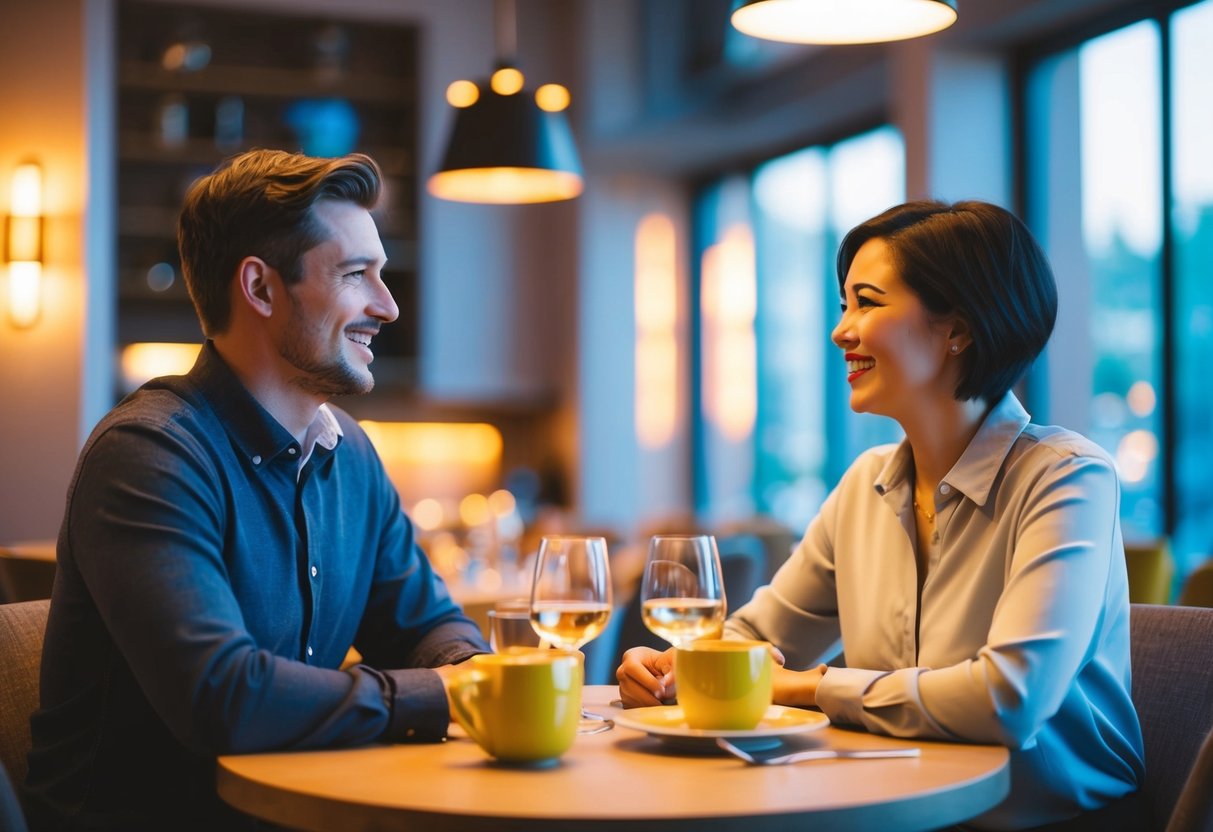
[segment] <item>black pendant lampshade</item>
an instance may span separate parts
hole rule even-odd
[[[823,44],[850,44],[892,41],[917,37],[943,30],[957,20],[957,0],[745,0],[732,14],[734,28],[746,34],[761,38],[785,42]]]
[[[545,85],[533,93],[521,88],[522,75],[511,67],[503,67],[487,82],[455,82],[448,91],[448,99],[454,106],[454,119],[441,163],[427,184],[430,193],[440,198],[465,202],[506,204],[546,202],[574,198],[583,191],[582,167],[564,108],[568,102],[568,92],[557,85]],[[500,76],[513,83],[498,83]]]

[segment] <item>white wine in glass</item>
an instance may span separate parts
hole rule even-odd
[[[604,631],[610,617],[612,593],[606,542],[603,537],[565,536],[547,536],[542,539],[536,562],[530,606],[531,625],[544,641],[560,649],[577,650]],[[583,710],[580,732],[586,733],[610,727],[610,721]]]
[[[649,630],[676,647],[704,637],[720,637],[727,609],[719,557],[714,537],[707,535],[658,535],[651,539],[641,587],[642,619]]]

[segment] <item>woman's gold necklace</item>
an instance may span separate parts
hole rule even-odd
[[[915,493],[913,500],[913,506],[928,522],[933,523],[935,519],[936,512],[929,511],[921,506]]]

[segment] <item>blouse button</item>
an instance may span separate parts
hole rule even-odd
[[[288,454],[294,456],[297,452],[296,448],[292,447],[291,447],[289,448],[288,449]]]
[[[940,486],[940,493],[945,495],[950,493],[951,489],[949,485],[945,483]]]
[[[309,657],[313,656],[313,650],[312,646],[309,645],[306,650],[307,654]]]
[[[318,575],[318,571],[317,567],[313,565],[311,568],[311,573],[312,577],[316,577]]]
[[[262,459],[261,455],[255,455],[251,458],[254,465],[258,465],[261,463]]]

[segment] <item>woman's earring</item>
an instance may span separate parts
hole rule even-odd
[[[950,352],[955,355],[959,352],[959,348],[957,344],[952,344],[950,347]]]

